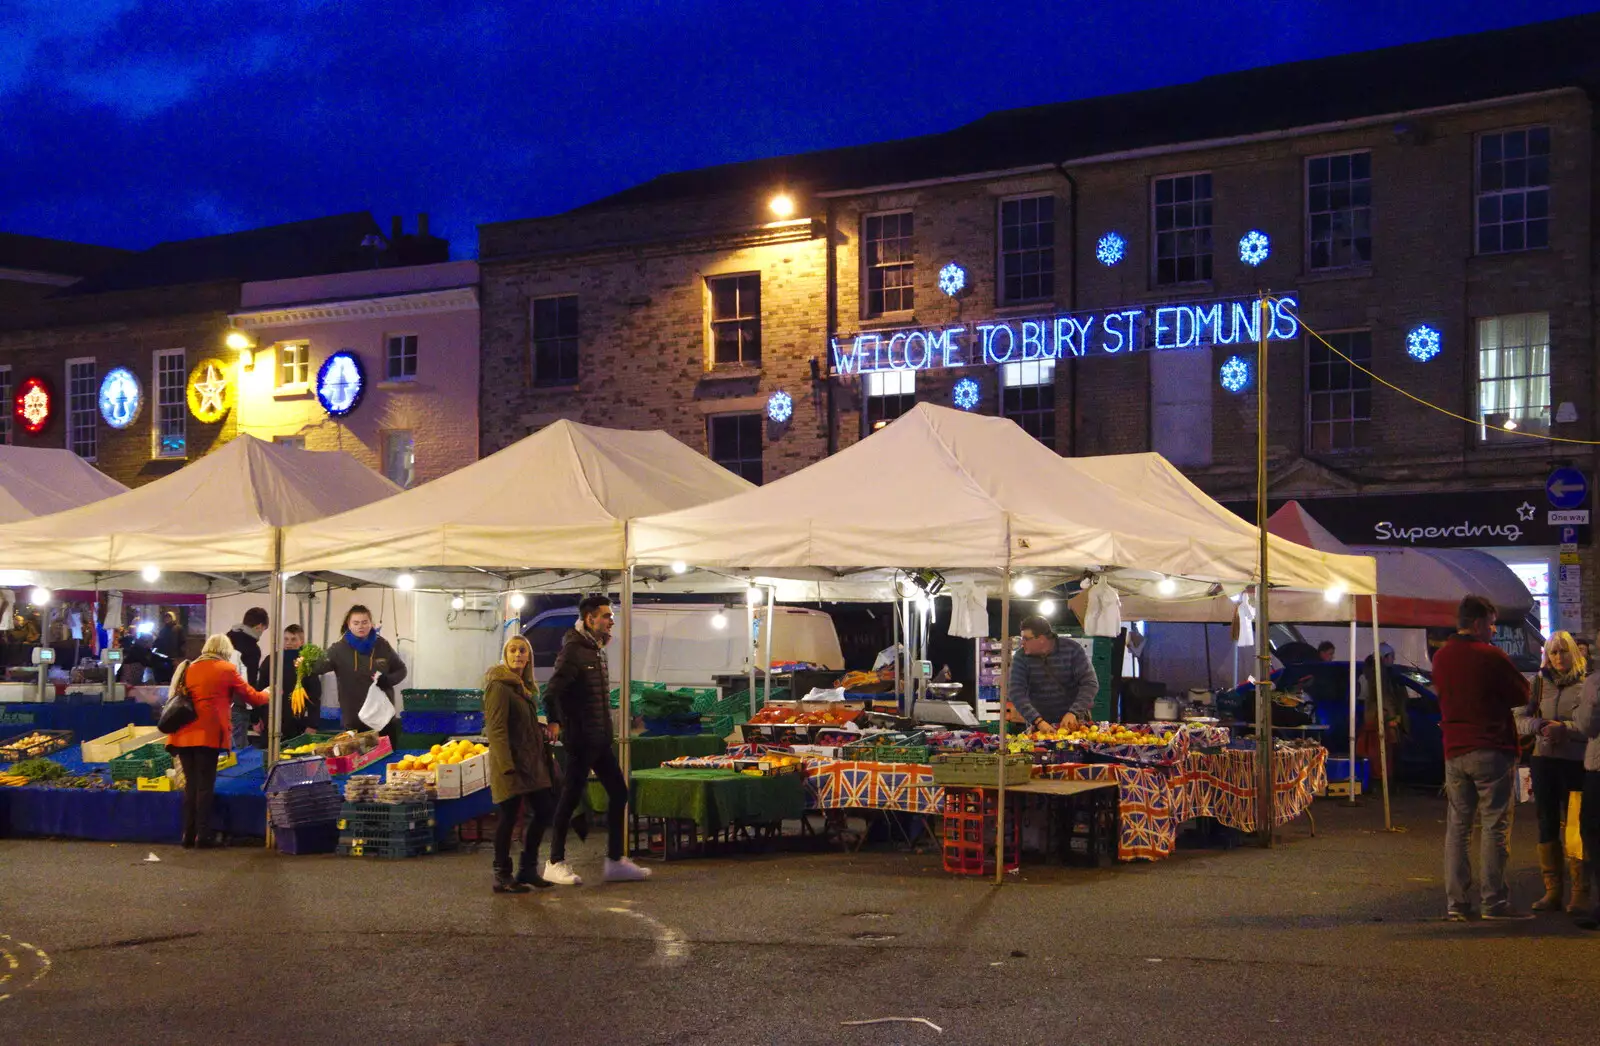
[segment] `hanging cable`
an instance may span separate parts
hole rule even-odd
[[[1473,419],[1453,412],[1424,399],[1386,380],[1351,358],[1332,344],[1318,332],[1305,323],[1302,318],[1300,322],[1301,327],[1330,351],[1354,368],[1385,387],[1425,407],[1467,424],[1524,438],[1587,446],[1600,446],[1600,441],[1580,439],[1528,432],[1513,428],[1491,425],[1480,419]]]

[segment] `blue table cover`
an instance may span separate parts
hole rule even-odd
[[[135,701],[124,701],[110,704],[19,703],[0,703],[0,741],[36,729],[73,730],[75,746],[101,737],[127,725],[156,725],[158,714],[157,708]]]

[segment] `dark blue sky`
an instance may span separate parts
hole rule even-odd
[[[457,256],[473,256],[477,223],[554,213],[670,170],[943,130],[993,110],[1187,81],[1212,73],[1595,11],[1597,0],[1441,0],[1330,0],[1322,2],[1123,0],[858,3],[584,0],[557,4],[506,0],[7,0],[0,4],[0,125],[6,162],[0,169],[0,230],[128,246],[366,208],[379,217],[428,211]]]

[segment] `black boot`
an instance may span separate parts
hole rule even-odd
[[[538,889],[543,889],[551,887],[552,883],[541,876],[538,871],[539,865],[536,857],[524,857],[520,864],[519,870],[516,877],[516,882]]]
[[[498,893],[524,893],[529,892],[529,887],[513,878],[509,862],[503,865],[497,863],[494,867],[494,879],[493,892]]]
[[[586,841],[589,833],[589,822],[587,813],[579,813],[574,816],[571,822],[571,828],[580,841]]]

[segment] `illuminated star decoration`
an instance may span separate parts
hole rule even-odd
[[[950,262],[939,271],[939,290],[948,296],[954,296],[962,291],[966,285],[966,273],[963,267],[954,262]]]
[[[1242,391],[1249,386],[1251,377],[1251,369],[1248,361],[1236,355],[1228,358],[1222,365],[1219,371],[1219,380],[1222,387],[1230,392],[1237,393]]]
[[[99,408],[102,416],[109,425],[116,429],[125,429],[135,420],[142,403],[142,395],[137,378],[127,368],[117,367],[108,372],[102,383],[99,395]]]
[[[971,411],[977,406],[980,395],[980,386],[976,379],[966,377],[956,382],[953,389],[953,402],[960,410]]]
[[[1524,522],[1530,522],[1534,519],[1536,512],[1535,507],[1526,501],[1517,508],[1519,521]]]
[[[778,390],[770,396],[767,405],[767,413],[770,420],[780,424],[789,420],[793,413],[793,399],[786,391]]]
[[[1418,362],[1428,362],[1440,353],[1442,346],[1441,333],[1429,325],[1424,324],[1413,328],[1406,336],[1406,350],[1408,355]]]
[[[35,384],[23,395],[21,413],[30,428],[36,430],[42,426],[49,416],[50,401],[48,392],[40,384]]]
[[[1096,243],[1096,259],[1105,266],[1114,266],[1125,258],[1127,243],[1124,237],[1115,231],[1104,234]]]
[[[359,361],[351,352],[341,351],[330,355],[320,368],[316,388],[317,398],[329,416],[342,416],[350,413],[358,405],[364,390],[364,376]]]
[[[1239,242],[1239,254],[1241,261],[1253,267],[1258,266],[1267,259],[1270,253],[1270,239],[1266,234],[1258,230],[1251,230],[1244,235]]]
[[[225,409],[224,398],[227,382],[215,364],[208,363],[205,367],[203,380],[193,383],[199,398],[199,415],[220,415]]]

